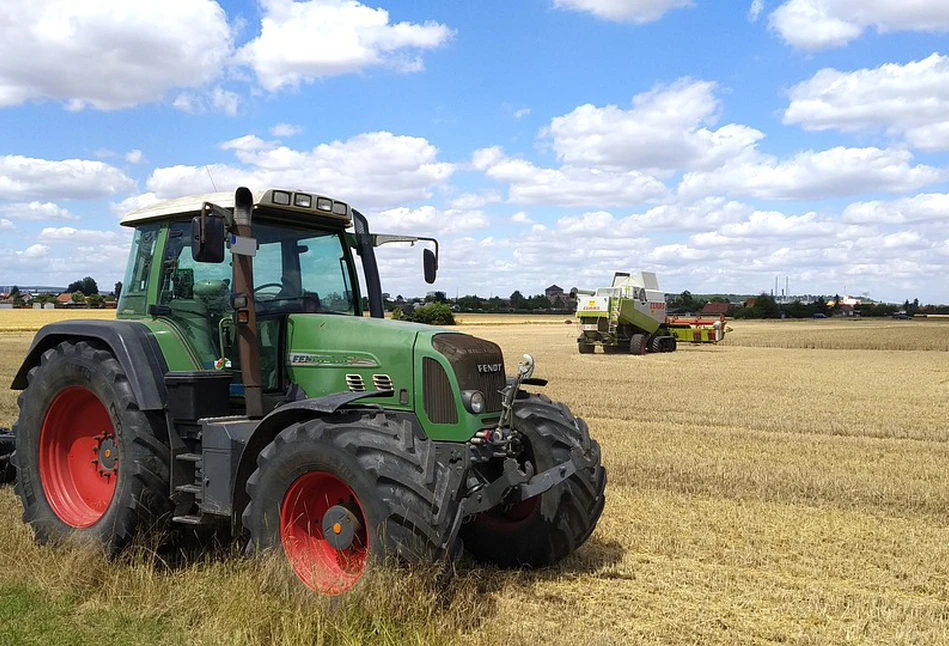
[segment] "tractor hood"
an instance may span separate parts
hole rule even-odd
[[[431,335],[436,331],[430,326],[368,318],[318,314],[294,314],[288,318],[286,359],[292,382],[299,385],[310,398],[347,391],[382,390],[373,385],[390,383],[397,394],[398,387],[410,388],[412,378],[412,355],[418,336],[424,333]]]
[[[500,391],[505,385],[503,357],[497,344],[468,335],[422,324],[357,317],[320,314],[295,314],[288,317],[286,362],[291,382],[300,387],[307,398],[315,398],[346,392],[389,392],[366,401],[389,409],[415,411],[430,437],[450,439],[467,439],[490,418],[496,419],[500,411]],[[462,393],[481,390],[487,399],[483,414],[473,415],[465,410]]]

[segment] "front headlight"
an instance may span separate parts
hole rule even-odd
[[[466,409],[473,414],[481,414],[485,409],[485,398],[483,392],[476,390],[470,390],[468,391],[462,391],[462,397],[463,403]]]

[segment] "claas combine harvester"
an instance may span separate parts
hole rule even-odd
[[[717,343],[723,339],[725,332],[724,317],[704,321],[698,317],[669,317],[664,293],[660,291],[655,273],[643,272],[635,274],[616,272],[610,287],[587,290],[574,288],[570,291],[577,299],[577,314],[579,328],[578,349],[581,354],[593,353],[598,345],[607,353],[628,353],[640,355],[650,352],[673,352],[678,342],[701,343]]]
[[[361,580],[368,564],[381,561],[426,562],[458,556],[463,548],[479,559],[503,566],[546,566],[565,558],[591,535],[604,507],[605,470],[586,424],[562,405],[523,388],[544,386],[527,354],[509,377],[498,345],[464,334],[417,324],[383,320],[383,300],[374,247],[390,242],[423,242],[425,279],[434,282],[439,248],[434,239],[370,234],[366,218],[344,202],[312,193],[272,189],[257,194],[243,187],[234,192],[165,201],[126,215],[121,223],[136,230],[115,321],[64,321],[41,328],[11,386],[19,391],[19,417],[12,433],[0,437],[0,456],[11,455],[15,472],[1,465],[4,479],[15,478],[24,518],[38,542],[95,541],[114,552],[144,533],[203,525],[245,541],[249,553],[275,549],[305,586],[326,594],[344,593]],[[364,312],[359,273],[365,282],[369,312]]]

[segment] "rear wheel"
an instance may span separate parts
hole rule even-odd
[[[582,339],[578,343],[578,349],[580,354],[590,354],[594,353],[595,347],[593,344],[584,342]]]
[[[442,557],[440,546],[458,507],[453,495],[436,496],[437,484],[447,477],[447,467],[435,462],[431,443],[416,437],[408,423],[391,421],[384,416],[350,416],[329,421],[318,419],[292,425],[280,433],[258,456],[258,468],[246,482],[250,501],[242,516],[243,525],[250,535],[248,555],[278,547],[286,557],[291,570],[304,585],[325,595],[343,594],[359,583],[370,563],[380,563],[390,558],[410,562],[430,562]]]
[[[499,506],[481,514],[460,530],[466,549],[479,559],[506,567],[539,567],[554,564],[579,548],[592,533],[603,510],[606,473],[600,462],[599,444],[590,439],[587,426],[582,419],[575,418],[563,404],[554,403],[544,396],[532,395],[515,403],[516,426],[526,442],[520,460],[530,462],[538,473],[570,459],[571,451],[579,449],[594,461],[591,466],[578,472],[542,494],[508,507]]]
[[[24,508],[24,521],[32,527],[36,540],[40,543],[72,537],[95,540],[113,550],[125,546],[137,532],[158,528],[169,508],[169,450],[161,438],[164,434],[161,415],[153,417],[139,410],[124,372],[111,353],[82,341],[61,343],[43,354],[40,364],[29,371],[28,386],[19,398],[20,414],[15,430],[16,450],[14,457],[18,474],[16,489]]]

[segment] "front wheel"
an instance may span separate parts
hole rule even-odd
[[[519,459],[531,462],[537,474],[569,459],[573,449],[580,448],[592,462],[591,466],[581,470],[544,493],[511,506],[499,506],[481,514],[461,529],[465,548],[477,558],[504,567],[540,567],[554,564],[578,549],[591,535],[604,508],[606,473],[600,462],[600,450],[597,442],[590,439],[587,426],[582,419],[575,418],[563,404],[554,403],[544,396],[532,395],[515,403],[516,427],[524,440],[524,449]]]
[[[0,484],[7,484],[15,481],[15,469],[10,461],[15,448],[15,437],[11,434],[7,434],[4,432],[0,432]]]
[[[281,550],[295,576],[309,589],[329,596],[348,592],[363,578],[369,563],[381,563],[391,558],[409,562],[432,562],[441,556],[440,545],[458,504],[446,497],[439,508],[435,485],[444,475],[442,466],[434,462],[431,443],[417,438],[407,424],[388,420],[385,416],[349,416],[330,421],[318,419],[292,425],[278,435],[258,456],[258,468],[246,482],[250,501],[242,516],[243,526],[249,533],[248,555],[271,549]]]

